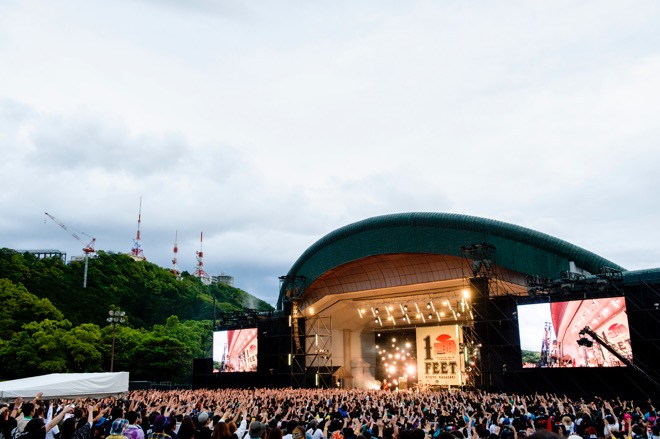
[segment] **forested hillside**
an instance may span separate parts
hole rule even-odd
[[[119,308],[126,312],[127,323],[117,327],[114,370],[130,370],[132,380],[169,381],[188,381],[193,359],[210,355],[213,298],[218,312],[245,309],[271,310],[270,305],[239,289],[222,284],[205,286],[196,278],[186,274],[179,281],[169,271],[148,262],[137,262],[125,255],[101,252],[89,261],[87,288],[82,288],[83,263],[64,264],[59,258],[39,259],[29,254],[21,254],[9,249],[0,250],[0,380],[54,372],[83,372],[108,370],[113,328],[106,321],[109,310]]]
[[[182,320],[196,320],[213,319],[213,297],[218,311],[227,311],[249,308],[264,310],[273,309],[270,305],[239,289],[223,284],[205,286],[195,277],[186,274],[178,281],[170,271],[148,262],[137,262],[123,254],[109,254],[102,251],[89,260],[87,289],[82,287],[84,263],[79,261],[66,265],[59,258],[39,259],[29,254],[20,254],[10,249],[0,249],[0,279],[7,279],[16,284],[22,284],[31,293],[40,298],[47,298],[73,324],[89,323],[104,324],[111,305],[117,306],[129,314],[133,327],[150,327],[155,324],[163,324],[168,316],[175,315]]]

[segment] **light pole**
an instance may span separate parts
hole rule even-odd
[[[118,324],[122,324],[126,321],[124,317],[126,312],[119,310],[109,310],[109,316],[106,320],[111,323],[113,328],[112,339],[112,346],[111,357],[110,372],[113,372],[113,368],[115,351],[115,342],[116,328]]]

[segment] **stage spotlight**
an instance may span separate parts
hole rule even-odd
[[[375,308],[375,310],[374,310],[376,314],[379,314],[379,308]]]
[[[469,289],[464,289],[463,292],[463,296],[466,300],[467,299],[470,297],[470,293]]]
[[[654,308],[655,310],[659,310],[660,308],[660,304],[658,303],[654,303]]]
[[[480,273],[482,265],[482,261],[478,260],[476,260],[471,263],[472,272],[475,277]]]
[[[403,308],[406,313],[408,310],[408,306],[406,305],[404,305]]]
[[[427,309],[431,309],[431,303],[429,303],[431,302],[427,303]]]
[[[429,313],[428,318],[430,320],[432,320],[432,315],[433,314]]]

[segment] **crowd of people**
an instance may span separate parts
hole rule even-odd
[[[177,390],[173,391],[141,390],[129,392],[121,398],[110,398],[75,400],[42,400],[41,394],[30,401],[21,400],[0,404],[0,439],[521,439],[525,438],[612,439],[660,439],[660,421],[651,400],[640,402],[601,399],[577,400],[550,394],[519,395],[455,390],[431,391],[405,391],[318,389],[262,389]]]

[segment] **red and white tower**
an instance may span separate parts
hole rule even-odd
[[[175,238],[173,250],[172,268],[171,270],[174,275],[175,275],[176,279],[180,279],[181,278],[181,274],[178,268],[178,243],[177,245],[178,237],[178,231],[175,231]]]
[[[140,198],[139,210],[138,221],[137,234],[134,240],[133,246],[129,254],[134,260],[139,261],[145,261],[146,257],[144,256],[143,251],[141,247],[141,237],[140,233],[141,217],[141,196]]]
[[[200,234],[200,250],[196,252],[196,258],[197,262],[196,269],[193,275],[199,278],[203,284],[207,285],[211,285],[211,276],[204,270],[203,265],[203,231]]]

